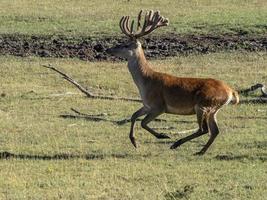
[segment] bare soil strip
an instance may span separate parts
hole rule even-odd
[[[94,39],[89,37],[72,37],[56,35],[42,36],[35,36],[12,34],[14,35],[0,35],[0,55],[30,56],[51,57],[78,58],[84,60],[93,61],[116,60],[116,58],[111,57],[105,53],[106,48],[125,42],[125,38],[117,37],[107,37],[98,39]],[[220,51],[233,51],[237,50],[252,51],[267,51],[267,35],[260,36],[236,35],[217,35],[219,36],[211,35],[184,35],[166,34],[168,35],[154,36],[143,39],[143,45],[148,58],[162,58],[174,56],[180,54],[203,53],[208,53]]]

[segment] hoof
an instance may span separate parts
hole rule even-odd
[[[200,156],[204,155],[205,152],[200,152],[202,151],[198,152],[192,155],[196,156]]]
[[[156,137],[159,139],[170,139],[170,137],[164,134],[160,134]]]
[[[175,149],[180,145],[175,143],[169,148],[171,149]]]
[[[131,142],[136,149],[137,147],[136,141],[134,137],[130,137]]]
[[[180,140],[179,140],[174,143],[173,144],[170,148],[171,149],[175,149],[181,145],[182,144]]]

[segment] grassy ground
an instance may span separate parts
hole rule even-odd
[[[239,0],[226,0],[222,1],[218,0],[181,0],[177,1],[169,0],[146,0],[142,1],[138,0],[78,0],[74,1],[70,0],[63,1],[55,0],[44,0],[40,1],[24,0],[0,0],[1,7],[0,16],[0,33],[43,34],[50,34],[79,35],[99,37],[105,35],[117,35],[119,32],[118,21],[122,15],[130,15],[135,17],[140,9],[150,10],[148,9],[161,10],[162,14],[170,19],[170,26],[160,31],[162,32],[166,31],[180,33],[200,33],[204,34],[209,33],[217,34],[228,33],[251,34],[267,34],[267,4],[266,0],[253,0],[249,1]]]
[[[136,128],[136,137],[140,146],[137,150],[133,148],[128,139],[129,125],[118,126],[108,122],[94,122],[81,119],[63,119],[58,115],[70,113],[70,108],[73,107],[90,114],[106,113],[105,119],[121,119],[128,116],[141,106],[137,103],[119,101],[95,100],[85,98],[74,88],[50,71],[39,65],[51,63],[72,75],[76,79],[96,93],[100,94],[137,97],[137,92],[128,72],[125,63],[90,63],[77,60],[4,57],[0,57],[1,68],[0,91],[0,128],[1,132],[0,143],[1,147],[0,174],[0,199],[168,199],[264,199],[267,195],[266,177],[267,171],[266,165],[267,157],[266,113],[267,109],[266,105],[251,105],[227,106],[218,115],[218,119],[221,133],[208,153],[202,157],[192,156],[208,140],[207,135],[189,143],[174,151],[169,150],[169,146],[177,139],[189,134],[178,134],[179,130],[195,129],[197,125],[194,116],[186,116],[164,115],[160,117],[168,122],[152,122],[153,127],[161,128],[167,126],[176,128],[169,130],[159,130],[169,134],[172,139],[159,141],[140,128],[139,122]],[[267,73],[267,58],[266,53],[222,53],[174,58],[167,60],[153,62],[156,69],[181,76],[207,77],[211,76],[225,81],[235,88],[246,87],[258,82],[266,83]],[[12,153],[12,158],[6,160],[2,154],[6,151]]]

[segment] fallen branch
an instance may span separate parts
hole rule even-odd
[[[252,92],[260,88],[261,90],[262,96],[260,97],[267,97],[267,88],[262,84],[258,83],[254,85],[249,88],[240,90],[238,91],[239,93],[244,95],[248,95],[249,92]]]
[[[98,122],[101,121],[110,122],[114,123],[114,121],[99,117],[95,116],[85,116],[81,115],[65,114],[61,114],[63,115],[58,115],[63,118],[74,119],[82,119],[92,121]]]
[[[71,108],[71,111],[75,112],[76,114],[88,117],[98,117],[105,116],[109,115],[107,113],[93,114],[95,115],[91,114],[88,114],[82,113],[79,111],[73,108]]]
[[[247,104],[251,103],[256,104],[263,104],[267,103],[267,90],[265,86],[263,84],[258,83],[254,85],[253,84],[250,88],[239,90],[238,92],[243,95],[248,96],[249,94],[250,93],[255,91],[260,88],[261,90],[262,95],[260,97],[252,98],[242,99],[240,100],[240,104]]]
[[[112,100],[121,100],[128,101],[141,102],[141,100],[139,99],[131,98],[121,97],[105,96],[101,96],[95,95],[89,91],[68,75],[52,66],[51,67],[51,64],[47,65],[40,65],[42,66],[49,69],[54,71],[61,75],[62,75],[63,79],[67,80],[69,82],[75,86],[83,93],[89,98],[99,99]]]

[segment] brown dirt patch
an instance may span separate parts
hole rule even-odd
[[[14,35],[0,35],[0,55],[30,56],[69,58],[77,58],[90,61],[112,60],[116,60],[116,59],[106,54],[105,51],[108,47],[125,42],[125,38],[113,37],[107,37],[99,39],[93,39],[89,37],[83,37],[77,38],[57,35],[45,36],[33,36],[12,34]],[[143,39],[143,46],[146,52],[147,58],[163,58],[182,54],[201,53],[205,54],[220,51],[233,51],[237,50],[250,51],[267,51],[267,36],[261,36],[233,35],[221,35],[217,36],[211,35],[183,35],[167,34],[169,35],[155,36]]]

